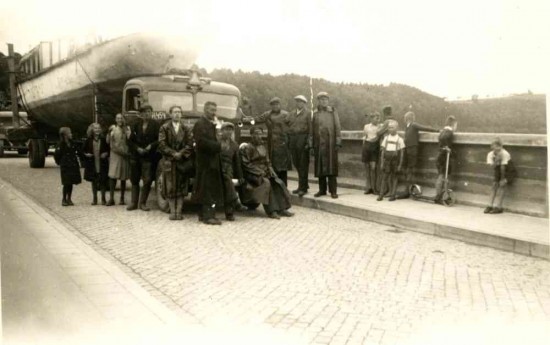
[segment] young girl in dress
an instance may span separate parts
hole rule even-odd
[[[93,198],[92,205],[98,205],[97,191],[101,191],[101,199],[102,205],[106,205],[106,200],[105,196],[108,183],[109,155],[110,148],[103,135],[101,126],[97,123],[93,123],[88,128],[87,134],[88,136],[84,144],[83,152],[85,157],[84,166],[84,179],[91,182]]]
[[[115,117],[116,124],[110,127],[109,133],[107,137],[107,142],[110,146],[110,154],[108,175],[109,179],[110,199],[106,205],[111,206],[115,204],[114,199],[114,191],[116,186],[117,180],[120,180],[121,186],[120,205],[125,205],[124,197],[126,186],[126,181],[130,176],[130,164],[129,159],[130,155],[127,142],[130,134],[130,128],[127,126],[123,115],[119,113]]]
[[[81,179],[79,159],[78,160],[79,153],[78,149],[74,144],[72,140],[72,133],[70,127],[61,127],[59,131],[60,139],[55,151],[54,156],[55,161],[60,167],[61,182],[63,186],[62,191],[62,206],[73,206],[72,197],[73,186],[81,183]]]

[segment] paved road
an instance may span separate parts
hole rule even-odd
[[[308,342],[325,344],[414,343],[483,343],[500,340],[525,340],[528,333],[533,344],[547,340],[550,318],[550,262],[397,229],[386,226],[308,209],[295,208],[296,216],[290,219],[269,220],[260,212],[239,216],[236,222],[217,227],[204,226],[189,212],[183,222],[170,222],[166,215],[157,211],[128,213],[123,207],[90,206],[90,187],[86,184],[75,187],[73,207],[60,207],[61,189],[58,170],[50,157],[45,169],[30,169],[25,158],[7,158],[0,161],[0,177],[27,193],[125,267],[133,277],[163,302],[185,314],[191,322],[210,324],[262,325],[300,336]]]

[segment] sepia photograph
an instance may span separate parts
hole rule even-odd
[[[299,345],[423,345],[548,344],[550,340],[550,246],[548,168],[548,109],[550,41],[550,2],[543,0],[384,1],[336,0],[161,0],[153,1],[3,0],[0,5],[0,342],[7,345],[180,344]]]

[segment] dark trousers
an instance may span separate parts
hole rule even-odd
[[[298,186],[298,190],[306,192],[309,188],[308,180],[309,162],[309,151],[305,149],[307,146],[308,134],[290,134],[290,148],[292,159],[293,164],[297,171],[299,180]]]
[[[284,182],[285,186],[287,186],[287,171],[275,171],[276,174],[278,178]]]
[[[151,185],[153,181],[152,162],[143,158],[139,158],[134,160],[134,159],[130,160],[131,171],[130,172],[130,178],[132,185],[139,185],[141,178],[144,185]]]
[[[337,177],[334,175],[328,175],[324,176],[320,176],[319,179],[319,190],[322,194],[327,192],[327,179],[328,181],[328,189],[331,194],[336,194],[337,192]]]

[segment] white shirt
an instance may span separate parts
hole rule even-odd
[[[363,140],[365,141],[374,142],[377,137],[377,132],[379,128],[379,125],[375,125],[371,123],[364,125],[364,131],[363,129],[365,136],[364,134]]]
[[[402,149],[406,147],[405,146],[403,139],[397,134],[393,135],[389,134],[384,137],[384,138],[381,144],[381,148],[383,148],[387,151],[397,151]]]
[[[495,155],[494,151],[492,150],[488,153],[487,158],[487,164],[495,166],[498,165],[507,165],[511,158],[511,156],[503,147],[499,153]]]
[[[178,122],[174,123],[173,121],[172,124],[174,128],[175,133],[178,134],[180,127],[180,123]]]

